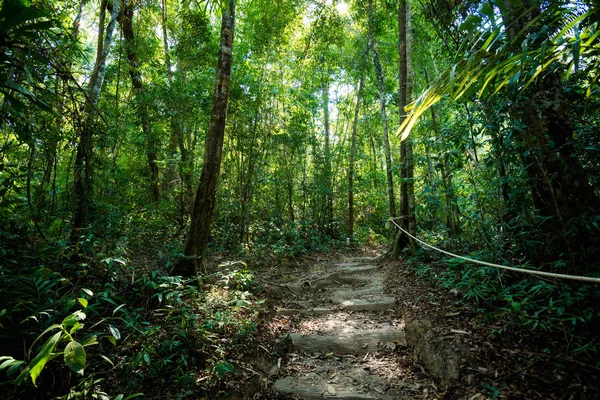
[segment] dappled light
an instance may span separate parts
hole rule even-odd
[[[600,367],[600,11],[597,0],[535,0],[157,0],[0,0],[0,399],[366,399],[599,399],[598,371]]]

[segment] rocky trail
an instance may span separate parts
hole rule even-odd
[[[280,297],[275,319],[280,323],[289,325],[292,332],[281,340],[290,352],[281,364],[280,378],[274,381],[271,389],[280,398],[307,399],[392,399],[421,397],[424,393],[437,390],[434,384],[417,380],[410,368],[398,354],[399,349],[406,349],[405,325],[403,320],[397,316],[394,297],[385,293],[385,272],[375,264],[373,259],[348,259],[340,262],[315,265],[301,277],[285,276],[281,279],[291,281],[277,286]]]
[[[502,398],[521,399],[592,399],[599,395],[596,379],[599,370],[563,355],[563,344],[553,337],[531,336],[531,332],[508,321],[489,322],[481,308],[475,304],[463,301],[459,291],[439,288],[416,274],[400,262],[378,264],[375,258],[351,258],[338,255],[337,259],[326,258],[315,260],[287,272],[276,270],[274,275],[259,277],[274,301],[275,314],[269,324],[276,343],[272,343],[275,359],[268,362],[265,369],[269,398],[284,399],[454,399],[477,400]]]

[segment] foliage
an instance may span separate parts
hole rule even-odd
[[[138,395],[177,397],[218,394],[240,373],[240,362],[259,333],[262,304],[253,270],[243,263],[224,264],[193,281],[170,275],[182,252],[201,169],[215,83],[221,2],[205,1],[119,2],[133,7],[133,41],[114,33],[98,103],[90,107],[88,82],[95,69],[102,11],[99,2],[5,0],[0,7],[0,344],[0,388],[14,398],[133,398]],[[412,128],[416,217],[419,237],[455,252],[502,263],[559,272],[598,275],[600,247],[600,148],[598,72],[598,5],[590,1],[474,0],[458,2],[412,1],[413,50],[415,91],[420,94],[402,128]],[[222,260],[246,260],[250,266],[283,263],[311,252],[358,246],[390,245],[395,231],[388,221],[387,183],[377,81],[367,49],[367,1],[239,0],[229,107],[209,255]],[[455,262],[443,264],[444,272],[425,262],[414,265],[418,275],[437,275],[443,287],[455,289],[482,308],[502,310],[489,318],[506,318],[536,330],[578,332],[598,323],[595,288],[524,278]],[[390,126],[399,126],[404,110],[399,110],[397,2],[373,0],[373,39],[384,70],[383,85]],[[75,226],[75,160],[84,128],[91,131],[89,219],[83,226]],[[355,221],[354,237],[347,237],[350,144],[360,78],[365,86],[358,111],[353,182]],[[526,135],[533,124],[526,111],[536,109],[541,122],[556,121],[555,135]],[[401,134],[390,137],[393,180],[399,193]],[[585,355],[597,352],[597,341],[577,338],[574,350]],[[560,118],[540,106],[559,104]],[[518,30],[511,29],[530,14],[529,24]],[[329,116],[329,138],[325,137],[325,114]],[[156,199],[152,189],[159,187],[163,197]]]

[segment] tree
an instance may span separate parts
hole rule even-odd
[[[98,46],[96,60],[92,74],[88,83],[88,92],[86,96],[80,135],[77,147],[74,169],[74,176],[75,210],[73,220],[73,228],[71,236],[71,243],[77,244],[81,231],[89,221],[90,207],[93,201],[92,169],[93,155],[93,136],[97,115],[99,98],[103,86],[106,69],[106,63],[111,44],[119,10],[119,0],[114,0],[111,9],[110,19],[104,36],[104,23],[106,12],[107,1],[103,0],[101,4],[98,37]]]
[[[406,137],[418,118],[445,95],[455,100],[476,96],[483,100],[492,98],[503,90],[512,90],[516,95],[512,98],[513,106],[510,111],[514,122],[514,135],[523,151],[522,161],[529,180],[531,197],[538,226],[545,238],[543,246],[539,246],[531,256],[541,261],[555,261],[567,253],[573,263],[576,256],[583,256],[589,247],[597,245],[600,231],[585,221],[600,214],[600,200],[590,184],[590,179],[575,153],[574,128],[569,117],[561,76],[567,77],[583,63],[590,82],[594,82],[597,77],[598,36],[593,33],[595,7],[579,3],[574,5],[563,1],[549,3],[532,0],[518,2],[504,1],[496,2],[500,12],[496,14],[491,4],[483,3],[478,12],[466,18],[461,28],[471,33],[467,40],[472,50],[452,68],[446,71],[418,98],[400,129]]]
[[[352,125],[351,142],[350,157],[348,172],[348,238],[353,241],[354,231],[354,221],[355,217],[354,212],[354,185],[355,163],[358,121],[359,117],[360,107],[364,83],[364,76],[362,72],[361,73],[356,99],[356,103],[353,122]]]
[[[129,67],[129,73],[131,80],[132,87],[137,110],[137,117],[139,118],[146,145],[146,154],[150,176],[149,177],[153,203],[159,203],[162,197],[162,188],[159,175],[158,160],[158,143],[152,130],[148,108],[146,104],[145,93],[139,59],[137,50],[133,25],[133,20],[134,10],[132,0],[122,0],[121,9],[119,13],[119,22],[122,28]]]
[[[399,76],[400,98],[399,104],[400,108],[400,124],[405,118],[405,107],[411,102],[413,83],[412,48],[411,11],[410,0],[400,0],[398,16],[399,38]],[[401,182],[400,227],[415,237],[416,233],[414,179],[414,164],[412,140],[407,138],[401,142],[400,154],[401,160]],[[400,230],[395,239],[391,256],[398,259],[400,251],[408,245],[414,255],[416,249],[416,244],[413,239]]]
[[[230,0],[223,10],[216,79],[211,116],[205,142],[204,151],[203,165],[191,219],[190,229],[187,237],[184,254],[187,258],[180,261],[172,273],[189,276],[202,272],[204,268],[204,257],[210,235],[212,219],[215,211],[216,193],[221,166],[223,142],[226,124],[231,72],[233,57],[232,57],[234,33],[235,11],[235,0]]]
[[[368,41],[376,74],[377,84],[379,95],[379,101],[381,116],[381,121],[383,129],[383,138],[384,152],[387,176],[387,183],[389,206],[389,213],[392,218],[396,217],[396,209],[392,168],[392,162],[391,153],[388,130],[388,122],[383,72],[378,52],[375,45],[374,36],[374,26],[375,20],[374,16],[372,0],[369,0],[368,32],[369,36]]]

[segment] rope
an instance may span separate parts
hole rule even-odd
[[[452,257],[479,264],[500,269],[516,272],[553,278],[563,279],[595,283],[600,283],[600,278],[553,273],[541,271],[518,268],[501,265],[478,260],[458,255],[438,248],[423,241],[412,235],[397,224],[391,217],[390,221],[402,232],[423,245],[427,247]]]

